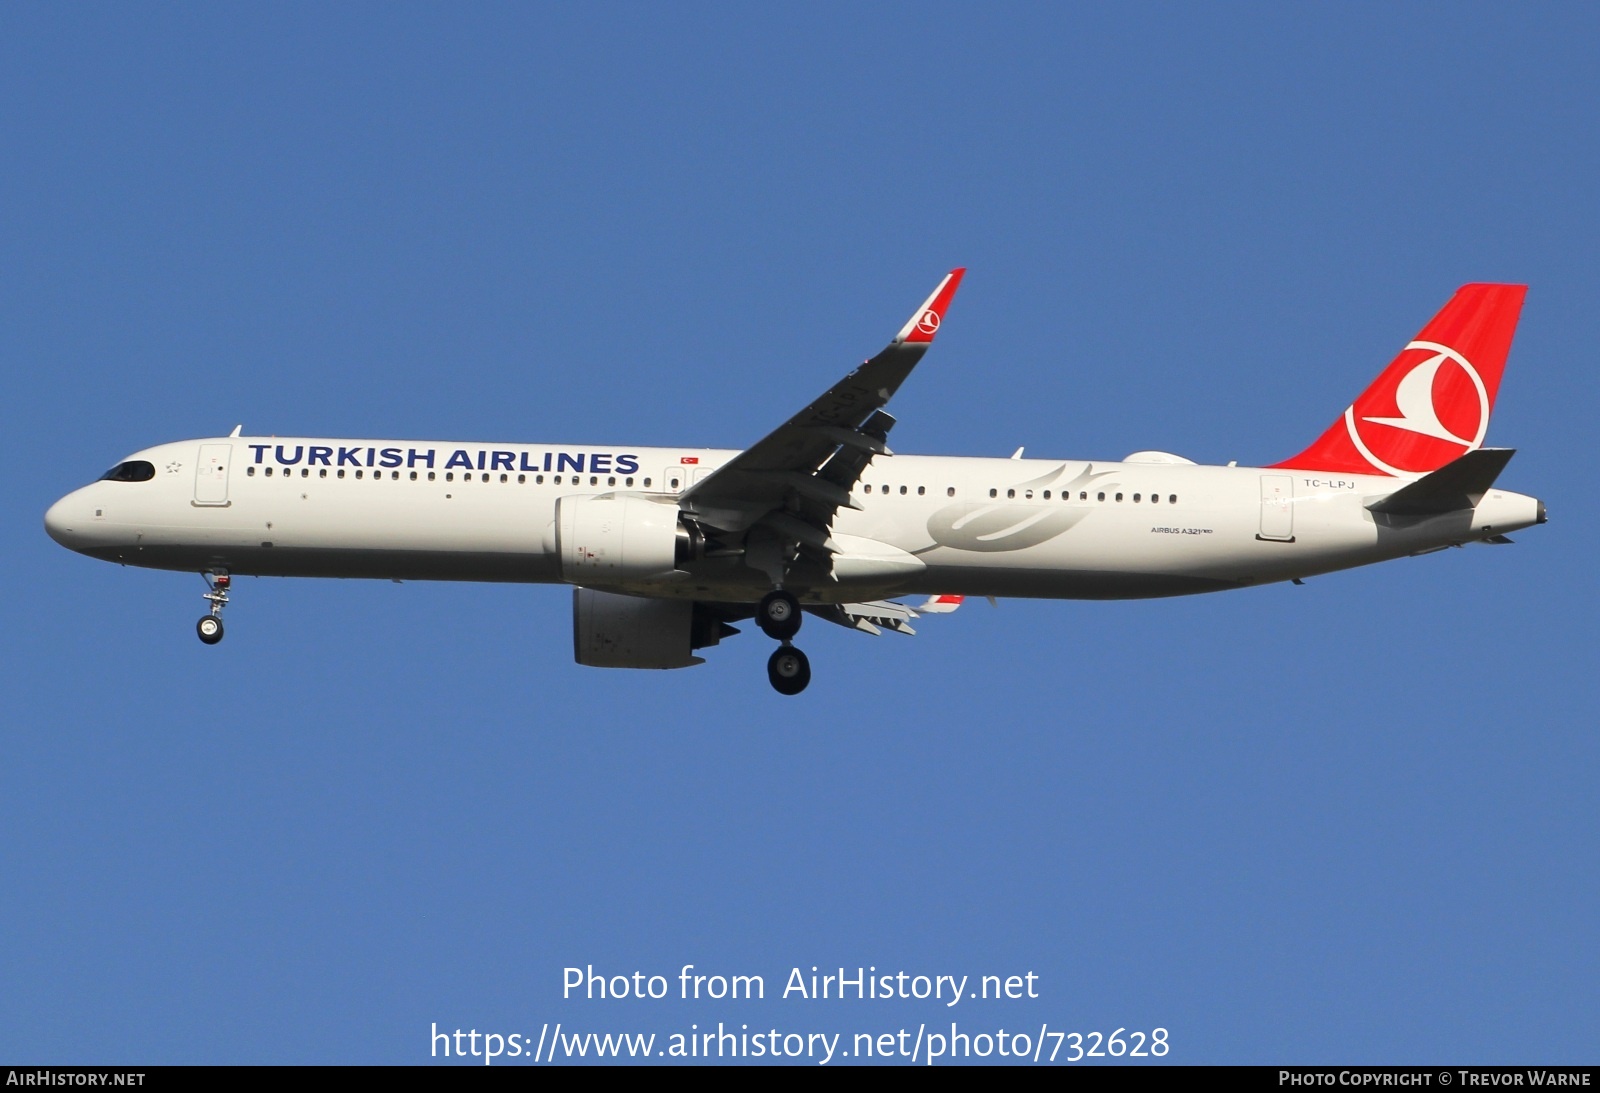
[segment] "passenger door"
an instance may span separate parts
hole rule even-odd
[[[232,445],[224,443],[201,444],[196,470],[194,504],[202,506],[228,506],[228,477]]]

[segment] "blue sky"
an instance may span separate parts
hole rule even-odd
[[[0,11],[0,356],[5,362],[5,753],[0,788],[0,1062],[427,1062],[430,1029],[681,1032],[722,1023],[799,1032],[1166,1028],[1178,1062],[1595,1062],[1600,976],[1592,485],[1600,16],[1592,6],[1274,5],[720,6],[8,6]],[[143,445],[244,429],[260,433],[743,447],[882,345],[947,268],[971,267],[936,347],[892,404],[905,452],[1110,458],[1153,446],[1211,462],[1283,459],[1316,436],[1462,282],[1490,279],[1532,286],[1488,440],[1520,451],[1501,481],[1547,501],[1552,520],[1505,549],[1472,548],[1228,596],[1137,603],[973,602],[907,640],[808,627],[815,682],[798,700],[775,697],[761,670],[770,643],[748,632],[683,673],[608,673],[571,663],[569,594],[560,588],[241,579],[222,646],[195,642],[199,578],[111,567],[61,550],[41,529],[47,505]],[[777,997],[792,967],[1037,977],[1037,1000],[807,1002]],[[766,978],[763,1002],[563,1000],[564,967],[675,977],[682,965]]]

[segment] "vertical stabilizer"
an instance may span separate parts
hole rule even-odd
[[[1461,287],[1453,297],[1328,430],[1302,453],[1273,466],[1277,468],[1413,476],[1429,473],[1482,446],[1526,290],[1523,285],[1471,284]]]

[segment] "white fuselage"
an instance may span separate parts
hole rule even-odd
[[[1127,462],[894,455],[876,457],[850,495],[861,509],[841,508],[833,525],[838,579],[798,591],[811,601],[846,602],[904,593],[1063,598],[1135,598],[1193,593],[1303,577],[1500,535],[1542,521],[1542,506],[1533,498],[1492,488],[1474,508],[1431,518],[1393,519],[1364,507],[1401,484],[1393,477],[1139,461]],[[148,481],[97,481],[62,498],[46,515],[47,529],[62,544],[94,557],[151,568],[264,575],[530,582],[561,582],[556,522],[558,498],[617,494],[646,496],[665,504],[740,453],[733,450],[231,437],[163,444],[129,456],[155,467]],[[683,571],[651,580],[600,584],[614,591],[737,602],[753,602],[771,587],[770,579],[732,554],[695,561]]]

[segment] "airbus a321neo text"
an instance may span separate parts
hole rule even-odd
[[[952,612],[965,596],[1113,599],[1171,596],[1285,581],[1473,542],[1507,543],[1506,534],[1547,519],[1542,501],[1495,487],[1513,451],[1482,447],[1526,287],[1466,284],[1319,438],[1297,455],[1268,467],[1204,466],[1165,452],[1141,451],[1116,461],[895,455],[886,442],[894,421],[884,408],[935,338],[965,271],[950,272],[887,347],[745,450],[240,436],[171,442],[137,452],[49,508],[44,523],[54,540],[85,555],[122,564],[202,573],[211,610],[196,625],[202,642],[217,643],[235,575],[564,583],[573,586],[575,658],[584,666],[668,669],[703,663],[695,653],[737,632],[731,624],[750,617],[778,645],[767,666],[773,688],[794,695],[810,682],[809,661],[793,643],[805,614],[860,631],[909,633],[918,614]],[[910,606],[890,597],[928,597]]]

